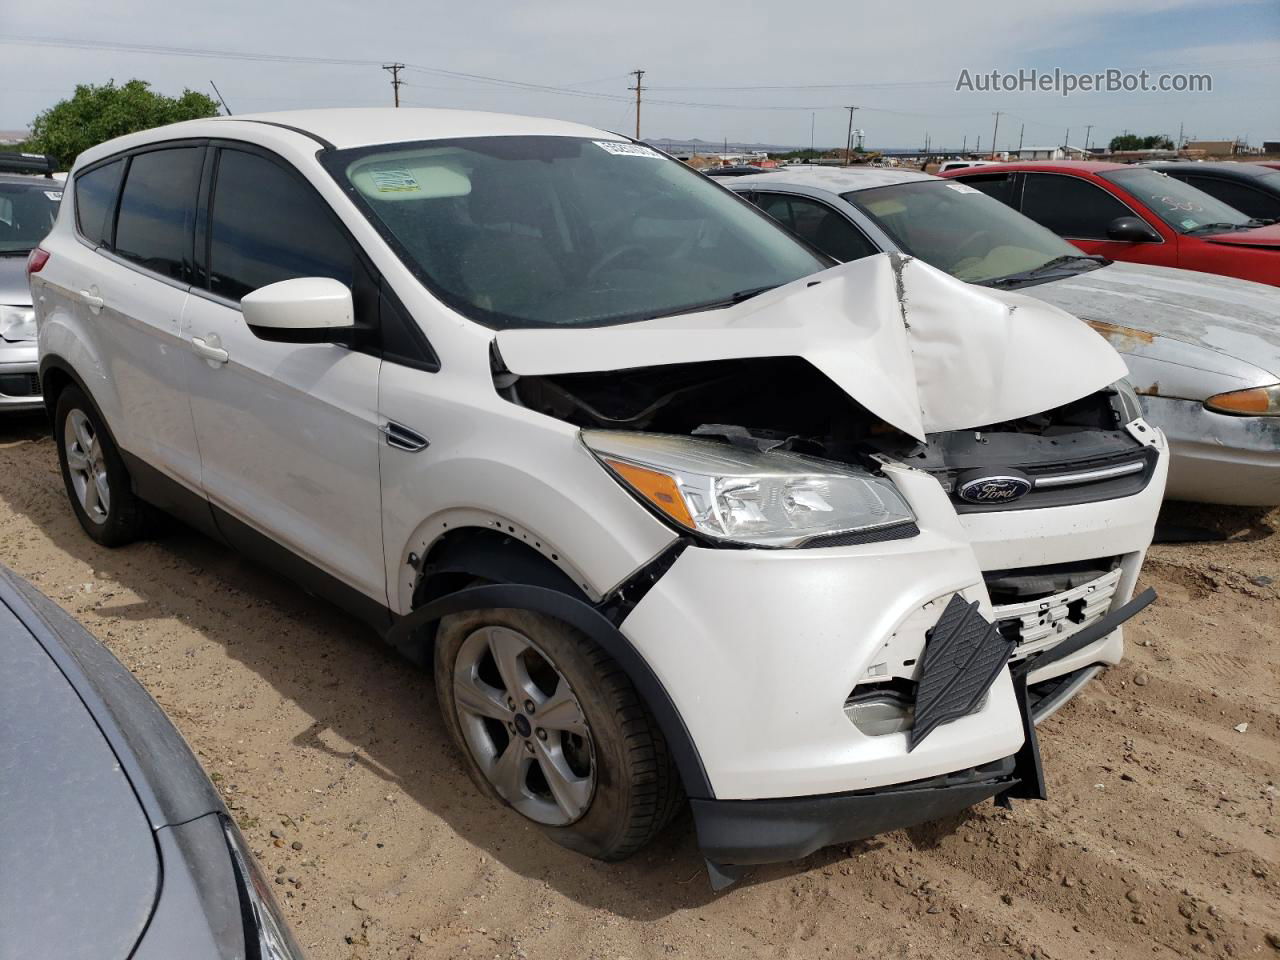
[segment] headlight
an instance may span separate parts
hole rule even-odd
[[[223,825],[241,888],[241,906],[247,955],[265,960],[304,960],[304,955],[294,940],[269,889],[267,882],[234,823],[224,819]]]
[[[679,526],[721,541],[771,547],[793,547],[839,535],[891,538],[896,533],[906,537],[914,532],[914,514],[890,481],[845,465],[785,452],[760,452],[688,437],[611,431],[583,431],[584,442],[621,482],[647,503]]]
[[[1128,424],[1144,415],[1143,410],[1139,396],[1130,381],[1125,377],[1113,383],[1111,387],[1117,395],[1117,401],[1124,424]]]
[[[10,341],[18,341],[33,340],[37,338],[37,332],[34,309],[30,307],[0,305],[0,337]]]
[[[1211,410],[1229,414],[1255,416],[1280,416],[1280,382],[1269,386],[1222,393],[1208,398],[1204,405]]]

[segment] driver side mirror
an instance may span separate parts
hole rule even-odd
[[[1161,236],[1142,220],[1135,216],[1123,216],[1114,219],[1108,224],[1106,233],[1108,240],[1133,243],[1143,243],[1158,242],[1162,240]]]
[[[300,343],[346,342],[355,327],[352,294],[348,287],[335,279],[322,277],[304,277],[275,282],[253,291],[241,298],[241,309],[246,323],[252,332],[261,339],[277,342]]]

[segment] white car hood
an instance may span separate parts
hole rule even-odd
[[[519,375],[571,374],[724,359],[798,355],[816,367],[861,405],[896,428],[922,441],[927,433],[978,427],[1043,412],[1091,393],[1127,375],[1122,359],[1101,337],[1063,310],[1018,294],[986,290],[956,280],[916,259],[883,254],[834,267],[727,308],[604,327],[513,329],[497,333],[497,348],[507,369]]]

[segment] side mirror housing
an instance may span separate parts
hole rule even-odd
[[[1107,226],[1107,238],[1116,241],[1134,243],[1141,243],[1160,242],[1162,238],[1147,223],[1135,216],[1124,216],[1113,219]]]
[[[299,343],[318,343],[348,340],[355,329],[352,294],[348,287],[335,279],[322,277],[306,277],[280,281],[255,290],[241,298],[241,309],[246,323],[256,336],[268,341]]]

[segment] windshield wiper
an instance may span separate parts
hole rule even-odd
[[[1087,261],[1103,266],[1112,262],[1108,258],[1097,255],[1073,254],[1067,254],[1055,257],[1036,267],[987,281],[988,285],[999,286],[1009,285],[1032,279],[1052,269],[1081,261]]]
[[[651,319],[674,316],[706,310],[722,308],[738,304],[776,288],[779,284],[769,284],[736,292],[724,298],[695,304],[656,314]]]

